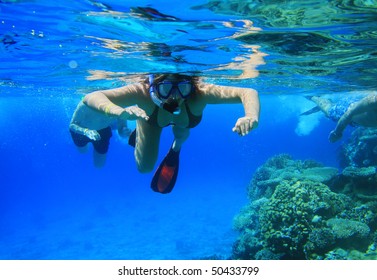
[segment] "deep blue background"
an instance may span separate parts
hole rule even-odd
[[[271,156],[281,153],[288,153],[297,159],[315,159],[331,166],[337,166],[336,154],[339,144],[330,144],[326,137],[335,124],[322,117],[318,126],[307,136],[298,136],[295,131],[301,104],[294,104],[306,100],[302,97],[261,96],[262,109],[259,127],[246,137],[240,137],[231,131],[238,117],[243,115],[242,105],[213,105],[206,108],[202,123],[193,130],[181,153],[181,169],[176,187],[171,194],[163,195],[152,192],[149,186],[152,174],[138,174],[133,157],[133,149],[116,135],[112,138],[106,166],[102,169],[93,168],[90,145],[87,154],[80,154],[72,143],[68,129],[70,118],[81,96],[70,95],[59,97],[12,97],[0,99],[1,118],[0,127],[2,133],[0,151],[2,158],[0,162],[1,178],[0,195],[0,258],[5,259],[185,259],[200,258],[216,254],[227,258],[237,233],[232,230],[232,219],[247,202],[246,189],[255,169]],[[160,154],[160,161],[171,145],[172,135],[168,127],[163,133]]]

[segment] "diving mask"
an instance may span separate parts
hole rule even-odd
[[[181,112],[178,101],[173,98],[169,98],[173,93],[175,88],[180,95],[184,100],[191,94],[193,87],[191,82],[186,80],[176,82],[170,81],[163,81],[154,86],[154,74],[149,75],[150,90],[150,95],[153,101],[158,107],[162,108],[171,113],[176,115]]]

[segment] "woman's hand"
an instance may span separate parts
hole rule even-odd
[[[232,130],[232,131],[237,133],[241,136],[243,136],[247,135],[250,131],[258,126],[258,121],[255,119],[251,117],[246,116],[238,119],[235,125]]]
[[[123,112],[120,114],[120,118],[126,120],[135,120],[141,118],[147,121],[149,118],[149,117],[144,110],[135,105],[136,106],[131,106],[124,109],[123,108]]]

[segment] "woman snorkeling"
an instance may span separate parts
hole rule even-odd
[[[174,140],[170,149],[166,156],[159,166],[152,180],[151,186],[154,191],[162,193],[169,193],[173,188],[177,178],[179,166],[179,155],[182,145],[188,139],[190,130],[200,123],[204,109],[208,104],[222,104],[243,103],[245,114],[236,121],[233,131],[242,136],[246,135],[258,125],[260,105],[257,91],[247,88],[220,86],[201,82],[198,77],[181,74],[152,74],[139,82],[115,89],[95,91],[85,96],[83,103],[92,108],[110,117],[118,118],[126,120],[131,119],[136,119],[136,129],[129,138],[129,144],[135,147],[135,158],[138,170],[144,173],[152,171],[157,160],[162,129],[168,126],[172,126]]]

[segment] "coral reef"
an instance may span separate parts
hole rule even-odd
[[[344,176],[352,178],[361,178],[359,177],[366,178],[373,177],[376,173],[376,168],[373,166],[363,167],[359,167],[349,166],[345,168],[344,169],[342,173]]]
[[[337,186],[334,186],[344,193],[347,193],[352,196],[356,196],[359,200],[366,201],[375,201],[377,198],[377,128],[364,128],[360,127],[354,130],[349,140],[342,145],[339,157],[342,169],[341,180]]]
[[[279,183],[284,180],[303,180],[307,179],[313,181],[326,183],[331,181],[338,174],[338,170],[336,168],[326,167],[319,163],[311,160],[301,161],[295,161],[291,159],[290,155],[286,154],[280,154],[280,155],[270,158],[265,164],[258,168],[252,179],[252,186],[256,186],[248,189],[248,195],[251,200],[264,194],[268,197],[272,195],[272,192]]]
[[[257,169],[248,188],[248,196],[250,201],[234,219],[234,227],[241,233],[233,247],[232,259],[375,259],[377,255],[376,247],[377,237],[377,200],[368,179],[375,176],[375,168],[371,167],[359,168],[350,167],[340,172],[336,168],[326,167],[319,163],[311,160],[301,161],[292,159],[288,154],[282,154],[271,158],[263,165]],[[354,185],[364,179],[364,186]]]
[[[349,141],[345,143],[342,147],[339,157],[340,157],[341,166],[344,168],[348,166],[361,167],[377,166],[377,128],[367,128],[359,127],[354,130]]]

